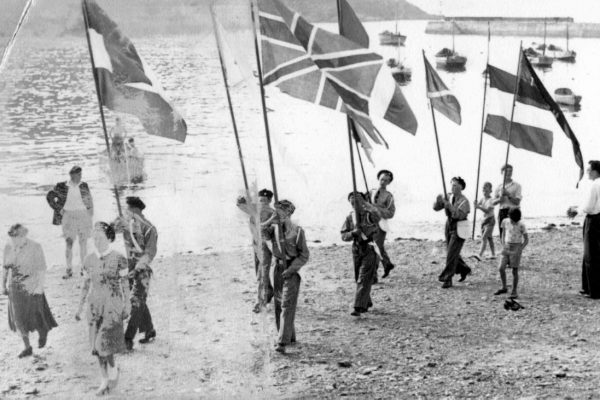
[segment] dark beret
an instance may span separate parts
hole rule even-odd
[[[132,196],[126,197],[126,201],[127,205],[133,208],[137,208],[141,210],[144,210],[146,206],[144,202],[138,197]]]
[[[459,185],[461,185],[463,191],[466,187],[466,182],[459,176],[452,178],[452,181],[456,181]]]
[[[73,166],[70,171],[69,174],[75,174],[80,173],[82,172],[82,168],[79,166]]]
[[[377,179],[380,179],[380,176],[384,174],[387,174],[390,178],[390,182],[394,180],[393,173],[391,171],[387,170],[380,170],[377,175]]]
[[[259,191],[258,194],[259,197],[267,197],[269,200],[273,198],[273,192],[267,189],[263,189]]]

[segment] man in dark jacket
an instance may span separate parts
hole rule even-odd
[[[57,225],[62,225],[63,235],[66,242],[66,272],[63,278],[68,280],[72,275],[72,259],[73,245],[76,238],[79,242],[81,266],[87,254],[87,242],[91,235],[92,231],[93,201],[91,193],[87,183],[82,182],[82,168],[78,166],[74,166],[70,171],[70,180],[65,182],[59,182],[55,186],[47,195],[47,200],[50,206],[54,211],[52,224]]]

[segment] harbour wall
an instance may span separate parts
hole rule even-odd
[[[428,34],[452,34],[453,28],[456,35],[487,35],[488,31],[488,20],[481,19],[473,20],[459,19],[461,20],[437,20],[428,22],[425,32]],[[544,24],[543,20],[513,20],[489,19],[490,27],[492,36],[538,36],[543,37],[544,33]],[[600,38],[600,24],[596,23],[568,23],[569,37],[590,38]],[[559,37],[563,38],[566,36],[567,22],[557,22],[547,21],[546,31],[547,37]]]

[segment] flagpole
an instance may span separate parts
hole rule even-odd
[[[352,179],[353,189],[353,198],[356,199],[357,188],[354,155],[352,143],[352,126],[353,122],[351,118],[347,115],[347,129],[349,144],[350,158]],[[342,12],[341,7],[340,0],[336,0],[338,19],[338,27],[340,35],[344,37],[342,18]],[[356,219],[357,226],[360,222],[360,216],[357,201],[353,200]]]
[[[266,103],[264,86],[263,82],[262,69],[259,51],[258,40],[256,32],[256,17],[254,9],[254,4],[253,0],[250,0],[251,10],[251,15],[253,26],[254,43],[257,66],[258,77],[260,89],[262,109],[266,137],[272,183],[275,202],[279,201],[274,164],[273,160],[272,149]]]
[[[238,152],[238,156],[240,161],[246,195],[249,201],[250,196],[249,187],[242,150],[234,111],[231,98],[228,82],[227,73],[226,69],[220,44],[223,39],[220,36],[219,30],[217,26],[217,22],[214,8],[211,4],[210,9],[217,45],[218,53],[226,94],[229,109],[234,133]]]
[[[263,81],[262,68],[259,50],[257,34],[256,35],[257,23],[254,8],[254,1],[250,0],[251,16],[253,25],[252,27],[257,68],[261,99],[263,118],[265,129],[269,159],[274,198],[276,204],[279,200],[272,151],[269,126],[266,103],[264,86]],[[279,235],[278,243],[277,243],[282,254],[282,262],[284,270],[288,268],[288,262],[286,258],[285,243],[285,239],[284,235]],[[282,224],[278,217],[277,222],[277,227],[280,233],[282,230]],[[258,26],[260,28],[259,23]]]
[[[479,191],[480,173],[481,168],[482,146],[484,130],[485,109],[486,101],[487,90],[488,74],[488,69],[490,53],[490,40],[491,36],[490,23],[488,20],[488,32],[487,53],[487,57],[485,73],[484,82],[484,89],[483,102],[481,122],[480,137],[479,149],[478,164],[476,184],[475,199],[475,205],[474,209],[473,220],[472,239],[474,239],[476,226],[477,209],[478,195]]]
[[[101,119],[108,158],[109,166],[113,180],[114,180],[114,175],[111,160],[111,154],[103,107],[103,103],[97,75],[89,33],[89,26],[86,0],[82,0],[82,9],[84,20],[84,25],[90,58],[95,84],[98,103]],[[122,209],[119,197],[119,191],[115,183],[113,181],[113,190],[117,205],[119,216],[122,216]]]
[[[22,12],[18,22],[14,31],[12,35],[5,46],[1,57],[0,58],[0,71],[2,71],[8,59],[8,55],[10,52],[13,46],[17,36],[33,4],[33,0],[29,0],[25,6]]]
[[[430,106],[432,117],[433,123],[436,142],[439,162],[441,173],[443,187],[444,197],[446,199],[448,199],[448,194],[446,187],[446,183],[444,173],[443,166],[439,141],[435,116],[433,104],[431,97],[430,100]],[[425,68],[427,68],[426,59],[424,50],[422,50],[424,62],[425,64]]]
[[[521,40],[519,49],[518,66],[515,83],[515,87],[514,91],[512,108],[511,113],[511,117],[509,125],[508,139],[507,144],[506,160],[504,166],[508,164],[510,148],[510,144],[512,131],[513,122],[515,106],[518,93],[520,79],[521,67],[521,58],[523,54],[522,47],[522,42]],[[502,194],[503,196],[506,184],[506,168],[504,168],[503,185],[503,189]]]

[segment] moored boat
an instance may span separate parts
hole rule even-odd
[[[392,75],[395,80],[401,85],[406,84],[411,81],[412,74],[412,70],[404,65],[403,63],[393,58],[390,58],[387,63],[391,70]]]
[[[582,96],[574,94],[571,89],[567,88],[559,88],[554,91],[554,97],[556,102],[560,104],[571,106],[579,106],[582,98]]]

